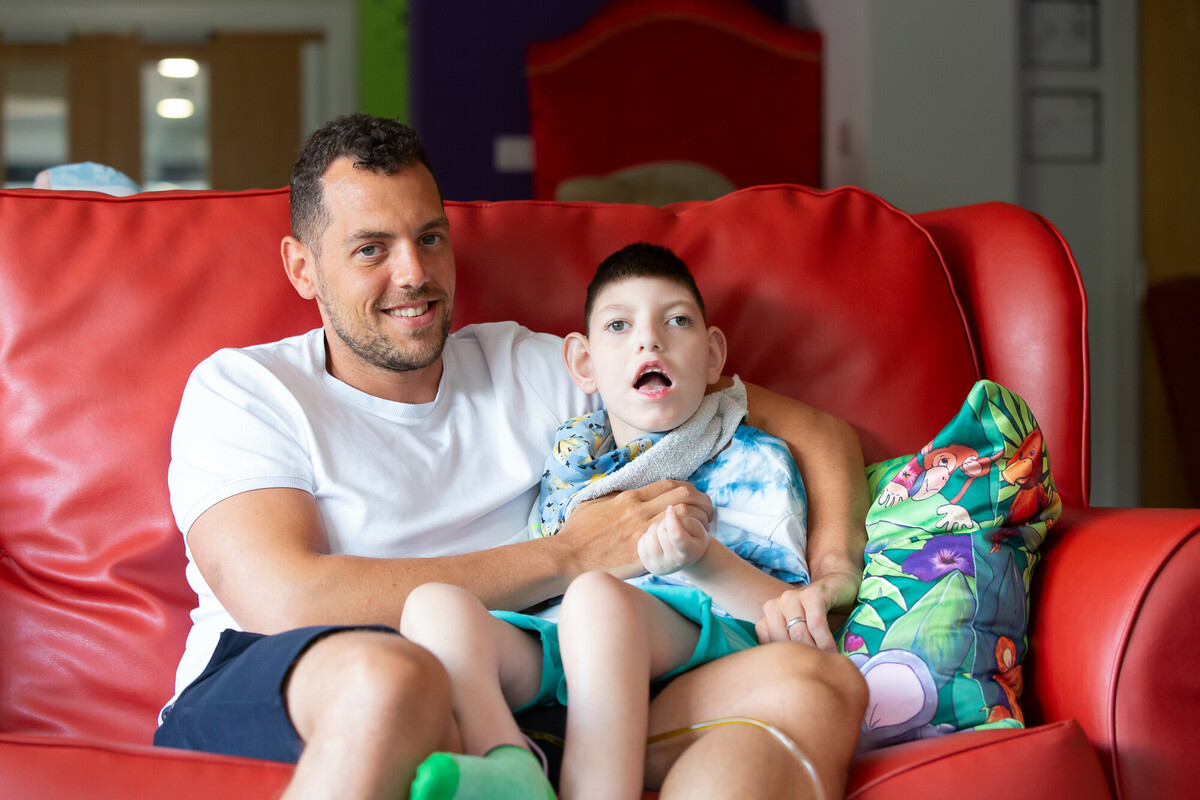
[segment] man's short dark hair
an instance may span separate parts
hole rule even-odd
[[[602,261],[587,289],[584,313],[585,331],[589,325],[596,299],[603,290],[612,285],[631,278],[646,277],[658,277],[680,284],[690,292],[698,305],[702,315],[706,313],[702,296],[686,263],[675,253],[667,247],[644,242],[635,242],[617,251]]]
[[[342,157],[353,159],[355,168],[392,176],[402,169],[420,164],[425,166],[436,179],[432,164],[418,134],[410,127],[395,120],[358,113],[337,118],[311,134],[299,153],[290,180],[290,200],[292,235],[309,247],[317,248],[321,235],[330,222],[328,211],[324,204],[323,177],[333,162]]]

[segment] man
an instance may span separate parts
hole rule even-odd
[[[562,593],[573,577],[598,568],[624,578],[641,572],[635,541],[671,505],[707,523],[712,504],[689,484],[666,482],[585,504],[555,538],[519,542],[545,454],[561,419],[592,408],[561,366],[561,341],[505,323],[471,327],[448,338],[455,284],[449,225],[430,162],[414,132],[395,122],[354,114],[316,131],[300,154],[291,183],[293,234],[282,242],[283,265],[298,293],[318,303],[323,328],[273,344],[216,354],[197,368],[185,392],[173,437],[170,482],[173,508],[189,550],[188,578],[200,598],[177,679],[177,697],[164,710],[157,743],[298,762],[287,797],[405,797],[416,767],[432,750],[458,750],[445,676],[435,658],[394,633],[407,592],[430,580],[463,586],[492,608],[522,609]],[[780,642],[721,659],[676,679],[652,702],[650,731],[665,732],[719,717],[747,716],[775,724],[807,753],[827,787],[842,786],[866,697],[857,669],[840,656]],[[861,454],[852,431],[842,422],[763,390],[751,390],[750,421],[790,442],[810,489],[810,563],[816,581],[769,604],[759,628],[764,642],[792,638],[833,650],[826,614],[852,604],[861,567],[865,486],[822,483],[819,473],[861,473]],[[759,730],[737,726],[670,739],[647,749],[647,782],[669,796],[718,797],[760,786],[766,798],[806,783],[806,774]]]

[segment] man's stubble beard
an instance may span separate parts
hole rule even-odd
[[[451,327],[451,317],[447,315],[440,326],[422,331],[417,335],[405,338],[414,346],[407,348],[398,347],[388,336],[376,331],[370,331],[362,335],[355,335],[348,330],[340,316],[326,308],[326,314],[336,335],[354,354],[367,364],[393,372],[404,372],[422,369],[436,362],[442,353]],[[448,301],[439,298],[439,303],[443,304]]]
[[[363,335],[352,332],[343,319],[340,311],[332,307],[324,298],[330,297],[330,289],[322,268],[318,267],[316,273],[318,288],[317,301],[337,337],[359,358],[366,364],[392,372],[407,372],[425,368],[436,362],[442,353],[450,330],[452,315],[447,312],[439,328],[428,328],[407,339],[418,346],[415,352],[406,352],[398,347],[382,332],[370,329],[365,321]],[[442,291],[425,292],[417,291],[399,302],[435,301],[443,309],[451,310],[451,299]]]

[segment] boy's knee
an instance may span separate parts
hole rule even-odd
[[[600,571],[586,572],[572,581],[565,592],[560,609],[560,622],[574,618],[586,618],[599,614],[608,619],[621,614],[625,608],[632,609],[637,590],[619,579]]]
[[[405,600],[400,627],[401,633],[407,636],[415,635],[425,626],[433,626],[439,629],[449,621],[460,619],[469,614],[476,613],[486,614],[486,609],[476,597],[460,587],[441,583],[425,583],[413,589]]]

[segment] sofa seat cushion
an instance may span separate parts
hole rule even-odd
[[[1026,729],[962,732],[948,736],[889,746],[857,758],[853,765],[845,797],[849,800],[887,800],[898,797],[969,797],[973,800],[1010,800],[1014,797],[1035,797],[1059,800],[1094,800],[1111,796],[1100,763],[1078,723],[1068,720]]]

